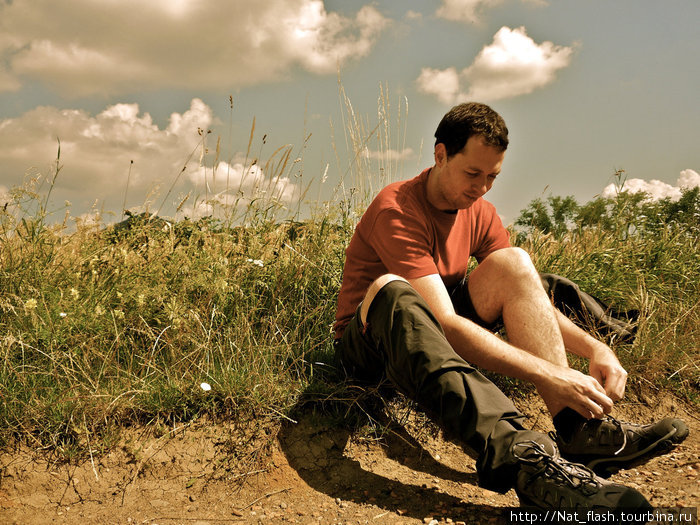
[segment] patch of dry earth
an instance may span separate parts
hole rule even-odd
[[[244,432],[239,428],[198,424],[176,429],[157,438],[145,430],[124,432],[122,444],[112,452],[77,465],[53,464],[49,459],[25,448],[0,454],[0,523],[33,524],[216,524],[220,523],[389,524],[503,523],[502,508],[519,505],[513,490],[503,496],[477,487],[473,460],[457,445],[444,441],[438,432],[420,416],[405,410],[380,440],[351,434],[349,430],[308,415],[295,423],[287,422],[279,429],[259,428],[253,424]],[[653,403],[631,402],[618,408],[618,417],[641,422],[673,413],[685,419],[691,430],[688,440],[668,453],[614,474],[611,478],[640,489],[655,506],[700,507],[700,413],[667,395]],[[534,398],[517,403],[530,416],[534,428],[549,430],[543,406]]]

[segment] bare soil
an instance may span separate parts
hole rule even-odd
[[[152,428],[123,430],[119,446],[98,457],[96,453],[78,464],[57,464],[43,453],[25,447],[0,453],[0,523],[33,524],[212,524],[225,523],[384,524],[505,523],[502,508],[519,506],[515,493],[499,494],[478,488],[473,459],[458,446],[443,439],[439,431],[421,415],[405,407],[391,413],[391,422],[370,433],[309,412],[294,421],[282,419],[277,426],[265,426],[252,421],[244,425],[209,425],[199,422],[157,432]],[[615,416],[640,423],[672,414],[683,418],[692,430],[686,441],[667,453],[613,474],[610,478],[637,488],[657,507],[698,507],[700,503],[700,412],[669,395],[657,394],[620,405]],[[550,422],[541,403],[534,397],[517,402],[529,416],[533,428],[548,431]]]

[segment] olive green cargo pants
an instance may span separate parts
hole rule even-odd
[[[504,493],[514,485],[518,467],[511,450],[513,443],[534,439],[538,441],[548,440],[547,436],[524,429],[522,425],[524,418],[502,391],[472,366],[456,354],[448,342],[440,325],[421,296],[405,281],[393,281],[382,288],[372,301],[365,326],[361,323],[359,309],[336,344],[336,351],[348,375],[356,379],[373,383],[388,379],[399,391],[416,402],[425,412],[439,423],[450,438],[455,438],[478,453],[477,466],[480,486]],[[461,312],[457,303],[457,312],[472,317],[471,312]]]

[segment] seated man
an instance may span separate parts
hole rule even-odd
[[[508,131],[500,115],[481,103],[459,104],[445,115],[435,133],[434,165],[411,180],[392,184],[383,189],[366,210],[348,247],[335,324],[335,348],[348,374],[370,382],[386,378],[439,422],[446,432],[477,451],[480,486],[503,493],[514,486],[522,503],[547,508],[567,507],[646,508],[649,502],[636,490],[598,478],[587,466],[628,461],[665,444],[681,442],[689,432],[682,420],[668,419],[644,427],[620,422],[606,416],[624,394],[627,374],[609,347],[589,335],[553,307],[527,252],[509,245],[509,236],[492,205],[482,199],[499,174],[508,143]],[[556,438],[524,428],[522,415],[497,387],[476,370],[474,366],[534,383],[554,419]],[[589,359],[589,376],[567,366],[566,351]],[[508,343],[488,330],[501,320],[508,335]],[[480,264],[466,277],[468,262],[472,255]]]

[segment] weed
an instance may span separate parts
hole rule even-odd
[[[70,233],[63,224],[47,222],[48,197],[60,171],[60,149],[55,168],[47,178],[35,177],[11,192],[11,200],[0,212],[0,447],[19,440],[57,452],[64,459],[82,457],[115,444],[119,428],[147,422],[164,429],[196,418],[271,421],[294,418],[293,409],[306,401],[323,403],[347,417],[349,411],[362,420],[361,393],[348,385],[334,366],[331,331],[347,243],[363,207],[380,187],[401,175],[400,160],[387,152],[403,149],[403,139],[390,137],[388,122],[389,104],[383,90],[376,126],[358,117],[342,90],[351,165],[339,174],[353,173],[353,182],[340,181],[333,201],[316,206],[303,222],[300,207],[288,207],[275,190],[282,179],[292,179],[301,168],[290,145],[277,149],[264,163],[253,154],[254,124],[248,143],[241,187],[252,179],[253,194],[243,197],[227,175],[225,194],[207,195],[213,213],[206,217],[166,221],[148,214],[132,215],[120,227],[83,223]],[[700,258],[697,251],[697,216],[689,212],[690,198],[676,212],[670,206],[660,216],[647,206],[644,221],[638,215],[642,201],[624,198],[588,208],[577,224],[571,201],[555,200],[562,208],[556,232],[547,234],[535,229],[516,240],[531,253],[539,270],[563,274],[611,304],[641,310],[638,342],[616,348],[626,368],[658,386],[669,386],[696,401],[700,390],[698,343],[700,335]],[[376,139],[385,156],[368,155],[370,140]],[[502,381],[501,386],[513,393],[523,388],[518,382]],[[591,210],[596,210],[606,220],[592,221]],[[302,201],[307,192],[302,184],[296,198]]]

